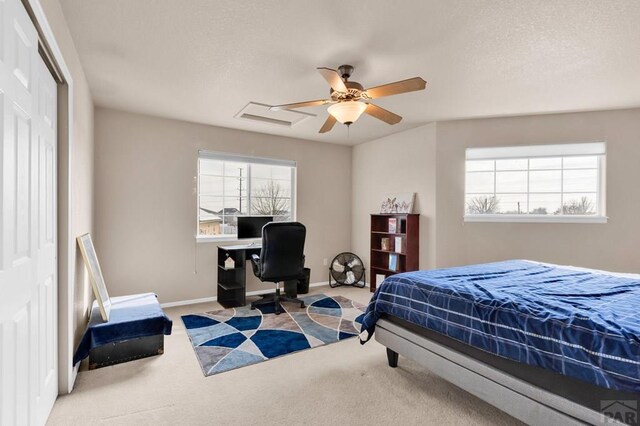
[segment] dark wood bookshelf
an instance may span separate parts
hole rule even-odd
[[[373,249],[372,250],[372,251],[384,253],[390,253],[397,254],[401,256],[406,256],[406,253],[401,252],[397,252],[389,250]]]
[[[370,291],[374,292],[376,288],[376,275],[388,276],[403,272],[419,270],[419,214],[371,214],[370,247],[371,252],[370,261]],[[395,270],[390,269],[389,261],[391,255],[395,255],[397,259],[397,266]],[[396,219],[397,227],[395,232],[389,232],[389,219]],[[382,238],[389,238],[389,249],[382,249]],[[396,237],[402,238],[402,248],[395,247]]]

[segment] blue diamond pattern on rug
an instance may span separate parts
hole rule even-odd
[[[252,310],[248,306],[198,314],[184,315],[182,319],[203,372],[207,376],[249,365],[287,354],[332,343],[358,335],[363,314],[366,306],[341,296],[327,296],[323,294],[304,296],[306,307],[300,309],[298,304],[286,303],[281,304],[282,311],[281,315],[275,315],[273,307],[266,306]]]

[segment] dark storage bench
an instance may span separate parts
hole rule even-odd
[[[93,369],[156,355],[162,354],[164,350],[164,335],[171,334],[172,322],[163,312],[155,294],[149,293],[111,298],[111,311],[109,321],[104,323],[95,302],[88,327],[74,356],[74,365],[89,355],[89,368]]]
[[[91,349],[89,355],[89,369],[93,369],[157,355],[164,354],[164,334],[138,338],[105,344]]]

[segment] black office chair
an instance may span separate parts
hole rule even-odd
[[[301,308],[305,307],[304,301],[280,294],[279,282],[300,279],[304,270],[304,246],[306,234],[306,229],[303,224],[296,222],[269,222],[262,228],[262,246],[260,256],[253,254],[251,260],[254,274],[263,282],[271,282],[276,283],[276,292],[252,303],[250,309],[269,304],[275,304],[275,313],[280,315],[280,302],[283,301],[299,303]]]

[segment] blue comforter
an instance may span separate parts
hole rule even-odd
[[[368,306],[362,327],[363,344],[372,336],[376,322],[382,314],[392,315],[496,355],[550,370],[607,388],[640,393],[640,277],[552,265],[522,260],[501,262],[444,269],[403,273],[388,277],[377,290]]]

